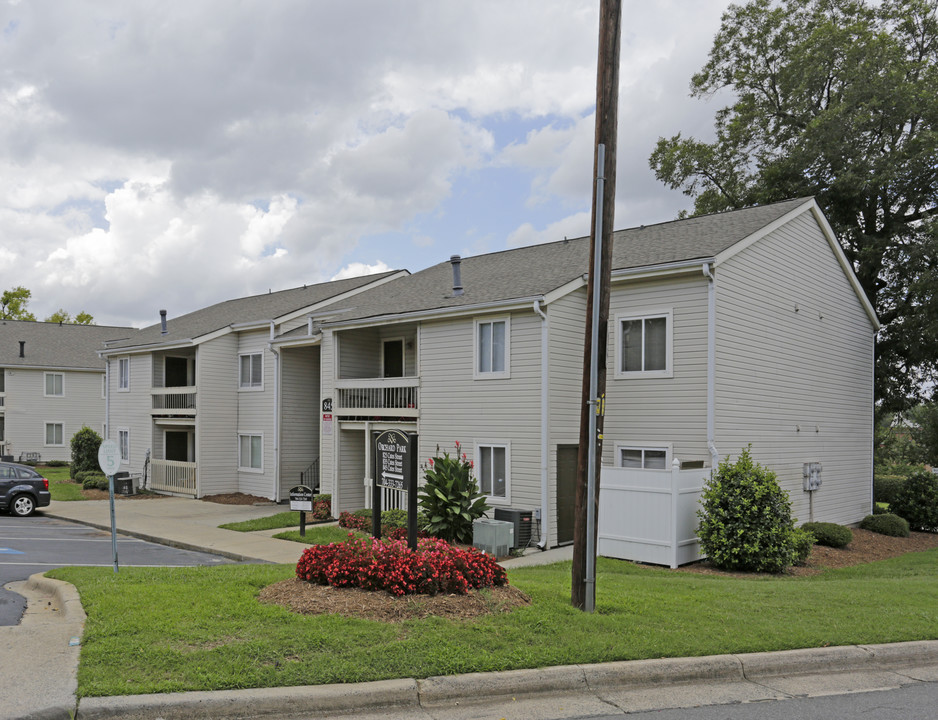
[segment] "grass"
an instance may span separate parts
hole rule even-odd
[[[305,536],[301,536],[299,530],[290,530],[273,536],[278,539],[283,539],[306,544],[324,544],[338,542],[343,542],[348,539],[349,532],[361,537],[368,537],[367,533],[361,533],[334,525],[329,526],[307,527]]]
[[[293,566],[262,565],[185,568],[122,568],[118,575],[109,568],[61,568],[47,574],[77,585],[87,615],[78,676],[78,694],[86,696],[336,683],[662,657],[697,656],[866,643],[881,643],[938,638],[938,573],[938,549],[866,565],[827,571],[817,576],[737,578],[676,572],[599,558],[596,613],[587,615],[569,606],[571,563],[511,570],[509,580],[532,598],[531,606],[469,622],[432,618],[392,624],[327,615],[304,616],[256,602],[260,588],[294,575]]]
[[[300,524],[300,511],[288,511],[278,513],[270,516],[239,522],[220,525],[219,528],[244,532],[248,532],[293,527],[298,527]],[[307,527],[311,524],[310,518],[307,518]]]
[[[69,466],[45,466],[41,465],[36,467],[37,472],[50,481],[50,485],[49,489],[53,500],[60,501],[73,501],[86,499],[81,494],[82,487],[81,484],[72,482],[70,478],[71,476],[71,471]]]

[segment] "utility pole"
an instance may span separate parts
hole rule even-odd
[[[589,280],[587,292],[587,318],[585,334],[582,396],[577,474],[571,600],[573,606],[588,612],[595,610],[595,577],[599,481],[602,452],[603,400],[605,394],[609,296],[614,221],[619,57],[621,29],[621,0],[601,0],[598,56],[593,195]]]

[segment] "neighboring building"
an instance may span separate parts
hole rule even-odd
[[[613,255],[603,464],[643,468],[669,468],[676,457],[686,466],[709,467],[752,442],[752,456],[778,473],[782,486],[792,494],[794,516],[808,520],[808,496],[801,491],[804,462],[822,462],[823,486],[813,499],[813,519],[854,524],[871,510],[873,344],[878,322],[826,220],[813,199],[798,200],[616,232]],[[445,262],[334,304],[271,344],[281,359],[281,468],[295,474],[280,481],[288,486],[299,479],[294,453],[318,443],[323,491],[333,493],[333,513],[370,505],[370,433],[393,427],[417,432],[421,459],[437,449],[453,452],[455,440],[474,461],[480,485],[492,505],[534,511],[549,547],[572,541],[589,240],[581,238]]]
[[[1,454],[17,460],[39,457],[43,460],[70,460],[70,438],[85,425],[102,434],[105,417],[104,363],[96,352],[105,341],[123,338],[134,332],[134,328],[0,320],[0,446]]]
[[[366,288],[378,286],[406,273],[398,271],[313,285],[227,301],[178,317],[163,317],[160,323],[134,332],[131,337],[107,344],[100,352],[108,367],[107,436],[120,444],[123,470],[140,474],[149,458],[148,477],[153,489],[194,497],[238,491],[277,500],[287,495],[278,481],[281,476],[279,447],[276,440],[279,430],[278,362],[269,342],[278,334],[308,323],[307,316],[330,303],[349,298]],[[302,459],[303,469],[308,469],[318,455],[318,446],[293,448],[289,452]],[[284,480],[284,487],[297,484]]]

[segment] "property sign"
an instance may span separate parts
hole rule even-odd
[[[381,530],[382,488],[407,492],[408,532],[408,544],[412,549],[416,549],[417,541],[416,521],[417,509],[417,457],[417,436],[400,430],[389,430],[374,434],[374,464],[372,493],[373,535],[380,539]]]
[[[121,459],[120,448],[117,442],[112,439],[105,439],[99,447],[98,456],[99,465],[103,473],[107,476],[112,476],[119,470]]]
[[[291,511],[312,511],[313,497],[313,492],[310,487],[303,485],[299,485],[291,488],[289,492],[290,507]]]

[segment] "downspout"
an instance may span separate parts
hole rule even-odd
[[[534,300],[533,309],[542,319],[541,332],[541,500],[540,539],[536,546],[542,550],[546,550],[549,545],[549,484],[548,480],[549,476],[548,468],[549,462],[549,429],[548,396],[549,383],[548,370],[548,317],[541,307],[541,300]]]
[[[715,319],[715,280],[710,263],[704,263],[702,267],[703,274],[708,280],[708,326],[707,367],[707,446],[711,456],[711,468],[714,473],[719,464],[719,453],[715,445],[715,332],[716,328]]]
[[[275,486],[274,501],[280,503],[280,479],[279,475],[280,469],[279,405],[280,387],[279,379],[280,377],[280,365],[281,357],[279,353],[273,346],[273,342],[275,335],[275,323],[271,320],[270,327],[270,335],[268,345],[268,350],[275,356],[274,371],[274,405],[273,412],[274,434],[274,470]]]
[[[110,363],[110,359],[109,356],[106,360],[105,369],[105,439],[108,439],[110,434],[109,411],[110,387],[109,377]]]

